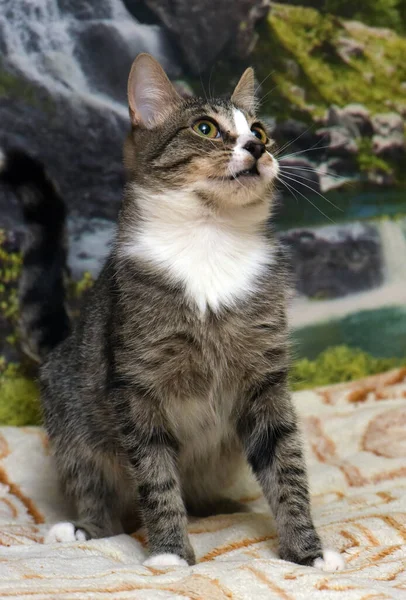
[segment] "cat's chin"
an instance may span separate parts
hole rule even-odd
[[[274,171],[267,167],[265,173],[258,174],[253,174],[249,172],[239,172],[236,176],[222,177],[205,181],[200,187],[210,194],[217,205],[230,207],[247,206],[260,203],[268,204],[269,200],[269,195],[276,177]]]

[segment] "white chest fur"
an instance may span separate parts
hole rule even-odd
[[[176,210],[173,203],[170,215],[166,201],[163,211],[154,210],[138,229],[131,241],[126,243],[126,252],[147,260],[164,269],[173,280],[183,284],[188,298],[195,303],[203,314],[208,307],[215,311],[222,307],[231,306],[254,292],[258,278],[272,261],[272,252],[264,236],[253,228],[242,223],[228,222],[208,218],[193,214],[193,202],[188,201],[189,214],[179,209],[188,199],[176,197]],[[157,202],[156,197],[152,201],[156,207]]]

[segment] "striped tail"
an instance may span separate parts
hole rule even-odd
[[[23,349],[30,357],[37,361],[42,361],[47,354],[51,350],[67,336],[70,330],[70,323],[65,304],[65,280],[67,272],[66,223],[66,209],[63,201],[53,182],[49,179],[41,162],[21,150],[13,149],[4,153],[0,152],[0,181],[9,185],[16,193],[20,200],[27,229],[22,251],[23,259],[22,275],[19,284],[20,318],[20,328],[22,337]]]

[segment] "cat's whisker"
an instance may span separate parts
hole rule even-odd
[[[291,171],[294,171],[294,174],[297,174],[298,177],[300,177],[308,181],[313,181],[315,180],[296,173],[296,171],[302,171],[307,174],[311,174],[311,173],[315,174],[319,179],[319,175],[318,172],[312,169],[303,170],[298,168],[293,167],[289,168],[289,167],[286,168],[282,166],[280,168],[280,172],[285,172],[285,169],[289,169],[287,172],[288,175],[292,175]],[[327,172],[324,173],[327,175],[338,182],[341,181],[345,181],[346,178],[333,173]]]
[[[261,105],[262,105],[264,101],[272,92],[279,87],[279,84],[274,85],[269,91],[260,98],[259,103]]]
[[[285,150],[294,143],[307,133],[312,129],[313,125],[310,125],[308,128],[294,139],[286,143],[279,149],[278,150],[277,156],[283,151]]]
[[[204,85],[202,76],[200,73],[200,82],[201,86],[206,102],[209,103],[209,101]]]
[[[304,167],[292,165],[280,165],[280,170],[285,170],[302,171],[308,173],[312,173],[319,174],[316,168]],[[346,177],[330,171],[324,171],[326,172],[322,173],[330,176],[338,180],[344,180],[347,178]]]
[[[334,203],[319,192],[315,190],[310,186],[300,181],[295,178],[288,176],[284,173],[284,178],[288,179],[298,184],[303,186],[312,191],[312,193],[316,194],[317,195],[323,199],[336,209],[342,212],[344,211],[340,208],[334,204]]]
[[[257,88],[256,86],[254,94],[256,95],[258,92],[258,91],[269,78],[270,77],[276,72],[274,68],[266,77],[265,75],[265,77],[262,81],[258,83]]]
[[[330,145],[320,146],[316,145],[319,143],[317,143],[305,150],[297,151],[297,152],[282,156],[280,159],[286,159],[295,157],[299,155],[307,153],[311,151],[316,151],[330,148],[331,146]],[[279,149],[275,156],[279,156],[283,150]],[[322,141],[321,139],[320,142]]]
[[[211,83],[214,66],[213,64],[210,70],[209,80],[208,85],[209,99],[211,100],[213,97],[213,95],[211,91]]]
[[[297,196],[293,187],[288,184],[283,180],[278,177],[277,176],[277,180],[284,185],[289,192],[293,195],[297,202],[298,204],[299,202],[299,200]]]
[[[334,220],[325,213],[314,203],[306,196],[298,190],[296,188],[295,191],[307,201],[327,219],[333,223],[336,224]],[[293,187],[285,181],[278,176],[277,178],[288,190],[292,191]]]

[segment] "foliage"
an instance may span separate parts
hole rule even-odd
[[[406,0],[358,0],[358,3],[351,0],[282,0],[285,4],[300,5],[314,8],[325,14],[328,13],[342,17],[351,20],[358,20],[370,25],[378,27],[387,27],[396,29],[400,31],[404,30],[406,25]]]
[[[357,161],[360,171],[365,173],[368,172],[380,172],[389,175],[393,173],[393,169],[389,163],[383,159],[378,157],[373,153],[372,146],[372,142],[370,138],[362,138],[358,143],[358,148]]]
[[[6,364],[5,360],[0,357],[0,424],[19,426],[40,424],[41,420],[41,414],[39,400],[39,393],[36,383],[30,378],[26,376],[18,365],[10,363]]]
[[[5,239],[4,232],[0,231],[0,316],[15,323],[17,319],[18,309],[18,304],[16,286],[21,270],[21,256],[19,253],[9,252],[2,246]]]
[[[329,348],[324,351],[313,361],[306,359],[301,359],[295,362],[291,374],[292,389],[296,390],[305,389],[337,383],[355,380],[370,375],[376,374],[393,368],[402,366],[406,364],[406,355],[403,360],[395,358],[376,358],[365,352],[342,345]]]
[[[401,112],[405,105],[405,96],[402,84],[406,79],[406,40],[392,32],[344,21],[330,14],[323,14],[312,8],[274,3],[268,17],[259,28],[259,40],[252,56],[258,79],[263,82],[263,91],[269,90],[262,103],[263,112],[282,118],[295,117],[295,111],[308,120],[321,115],[331,103],[343,106],[351,102],[358,102],[365,105],[374,113],[390,110]],[[344,56],[342,50],[343,41],[352,43],[358,48],[357,52]]]
[[[39,424],[41,419],[40,415],[39,392],[32,375],[32,365],[24,358],[19,365],[15,360],[20,360],[18,329],[18,319],[19,315],[17,283],[21,272],[22,262],[21,254],[17,252],[11,252],[6,249],[6,236],[0,229],[0,348],[2,356],[0,354],[0,424],[13,425],[18,426]],[[93,279],[89,273],[85,273],[79,281],[68,281],[67,294],[71,314],[74,318],[79,312],[79,307],[83,297],[93,284]]]

